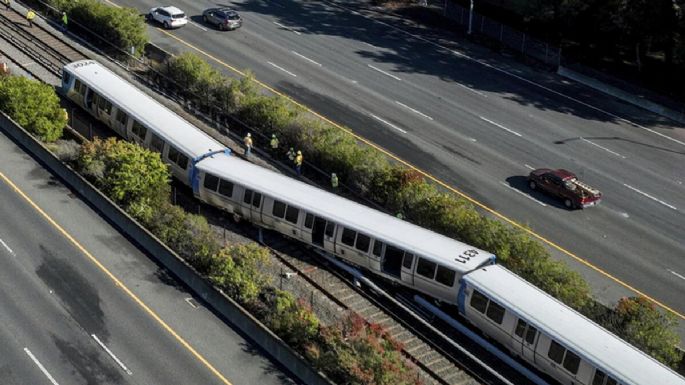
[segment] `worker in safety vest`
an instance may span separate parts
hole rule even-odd
[[[250,156],[252,151],[253,143],[250,132],[245,136],[244,140],[245,150],[245,154],[246,156]]]
[[[68,17],[65,11],[64,13],[63,11],[62,16],[62,20],[61,18],[62,24],[62,31],[65,32],[66,32],[68,25]]]
[[[272,137],[270,143],[271,148],[274,153],[276,153],[278,149],[279,145],[279,141],[275,134],[272,134]]]
[[[294,147],[290,147],[290,148],[286,154],[291,162],[294,162],[296,154],[293,148]]]
[[[69,124],[69,115],[66,109],[64,108],[62,108],[61,111],[67,125]]]
[[[338,178],[336,174],[337,173],[332,173],[331,176],[331,185],[334,190],[337,190],[339,183]]]
[[[2,0],[2,4],[4,4],[6,8],[7,11],[11,10],[10,9],[10,0]]]
[[[298,150],[294,161],[295,165],[295,170],[298,176],[301,175],[301,168],[303,161],[303,156],[301,151],[299,150]]]
[[[26,15],[26,18],[29,24],[29,28],[30,26],[32,29],[33,23],[33,19],[34,19],[36,15],[34,11],[31,9],[29,9]]]

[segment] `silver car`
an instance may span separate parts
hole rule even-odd
[[[217,26],[218,29],[223,30],[233,30],[242,26],[242,19],[237,12],[229,8],[211,8],[203,11],[203,19],[205,23],[211,24]]]

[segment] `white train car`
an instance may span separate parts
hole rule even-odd
[[[92,60],[83,60],[64,65],[62,89],[63,94],[86,110],[124,138],[160,153],[163,161],[169,165],[173,176],[188,185],[193,161],[210,152],[224,150],[224,146],[131,84],[100,64]]]
[[[685,385],[685,378],[546,293],[499,265],[493,265],[468,273],[462,280],[459,295],[459,310],[470,322],[489,336],[508,348],[513,353],[565,385]]]
[[[258,225],[275,230],[293,238],[327,251],[347,261],[393,281],[415,289],[447,303],[456,304],[459,282],[463,275],[482,266],[494,263],[494,255],[333,194],[299,181],[234,157],[221,154],[204,159],[196,165],[197,174],[193,178],[193,189],[196,197],[205,202],[245,218]]]

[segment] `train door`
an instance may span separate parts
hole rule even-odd
[[[383,273],[393,276],[399,279],[401,278],[401,270],[403,259],[404,252],[403,250],[387,244],[386,243],[385,252],[382,259],[381,267]]]
[[[325,232],[327,221],[323,218],[314,215],[314,219],[312,231],[312,243],[317,246],[324,247],[324,240]]]
[[[414,254],[406,252],[404,254],[401,270],[401,280],[411,286],[415,285],[414,284],[413,263],[414,265]]]
[[[512,351],[523,358],[528,362],[535,363],[535,348],[539,334],[537,329],[533,326],[521,319],[518,319],[514,334],[512,336]]]
[[[326,221],[326,226],[324,231],[323,242],[324,249],[332,253],[335,253],[335,243],[336,223],[331,221]]]
[[[117,108],[116,113],[116,118],[114,124],[112,126],[117,133],[124,137],[126,137],[127,128],[128,124],[128,115],[122,110]]]
[[[261,206],[262,194],[246,188],[243,201],[244,205],[241,206],[244,207],[243,214],[244,218],[248,219],[253,222],[261,222]]]

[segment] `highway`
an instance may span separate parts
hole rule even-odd
[[[196,300],[178,282],[139,251],[80,200],[0,132],[0,304],[0,382],[4,385],[32,384],[36,385],[79,384],[295,384],[293,380],[252,345]],[[115,283],[109,274],[120,280]]]
[[[184,28],[168,32],[151,28],[152,41],[173,52],[194,51],[211,55],[211,62],[229,74],[229,67],[254,70],[257,78],[366,138],[498,212],[531,229],[557,246],[553,254],[582,272],[599,296],[609,302],[638,290],[685,317],[685,217],[685,168],[681,167],[685,148],[685,129],[642,110],[507,58],[439,31],[420,29],[390,17],[371,19],[361,7],[355,12],[321,1],[279,1],[235,2],[229,4],[243,14],[243,28],[230,32],[219,32],[201,22],[201,10],[217,4],[207,1],[172,1],[191,17],[192,22]],[[526,189],[525,176],[534,167],[568,168],[605,194],[601,206],[570,212],[554,201]],[[115,0],[115,4],[135,7],[143,13],[158,3],[146,0]],[[631,290],[605,277],[604,272],[625,283]],[[581,263],[586,260],[596,268],[592,269]]]

